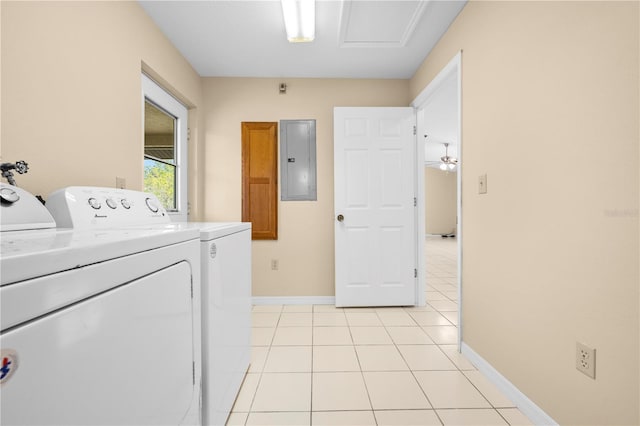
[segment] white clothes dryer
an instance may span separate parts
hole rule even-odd
[[[90,227],[150,229],[172,232],[176,230],[193,230],[199,232],[202,288],[202,409],[203,425],[224,425],[230,412],[250,363],[251,349],[251,224],[238,222],[172,222],[161,204],[154,195],[142,192],[107,188],[83,187],[67,187],[48,196],[47,206],[60,226],[77,229]],[[127,210],[141,210],[138,214],[128,216],[122,207],[122,200],[126,200]]]
[[[0,383],[1,425],[171,425],[200,423],[200,327],[199,287],[200,269],[199,233],[194,230],[90,230],[78,231],[54,229],[54,223],[45,208],[30,193],[3,183],[0,191],[2,224],[0,258],[1,275],[0,282]],[[38,218],[34,224],[25,222]]]

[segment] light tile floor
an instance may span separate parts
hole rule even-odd
[[[456,239],[429,236],[426,242],[427,268],[427,307],[339,309],[328,305],[284,305],[255,306],[253,310],[252,362],[227,424],[234,425],[525,425],[532,424],[510,401],[457,351],[457,322]]]

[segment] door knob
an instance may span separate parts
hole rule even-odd
[[[343,222],[344,220],[344,216],[341,214],[340,213],[337,217],[337,219],[339,222]]]

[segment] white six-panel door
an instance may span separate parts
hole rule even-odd
[[[415,120],[414,109],[410,107],[336,107],[334,112],[335,270],[336,306],[391,306],[412,305],[416,304],[416,237],[414,152],[415,148],[413,129]]]

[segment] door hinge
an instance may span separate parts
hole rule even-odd
[[[414,269],[414,278],[417,278],[417,269]]]
[[[417,207],[417,197],[414,197],[414,207]]]
[[[191,296],[192,300],[194,298],[193,283],[193,276],[191,276]]]
[[[416,135],[417,133],[417,129],[415,125],[413,127],[413,135]]]
[[[192,378],[193,384],[195,387],[195,362],[192,362]]]
[[[191,140],[191,129],[189,128],[187,128],[187,141],[190,142]]]

